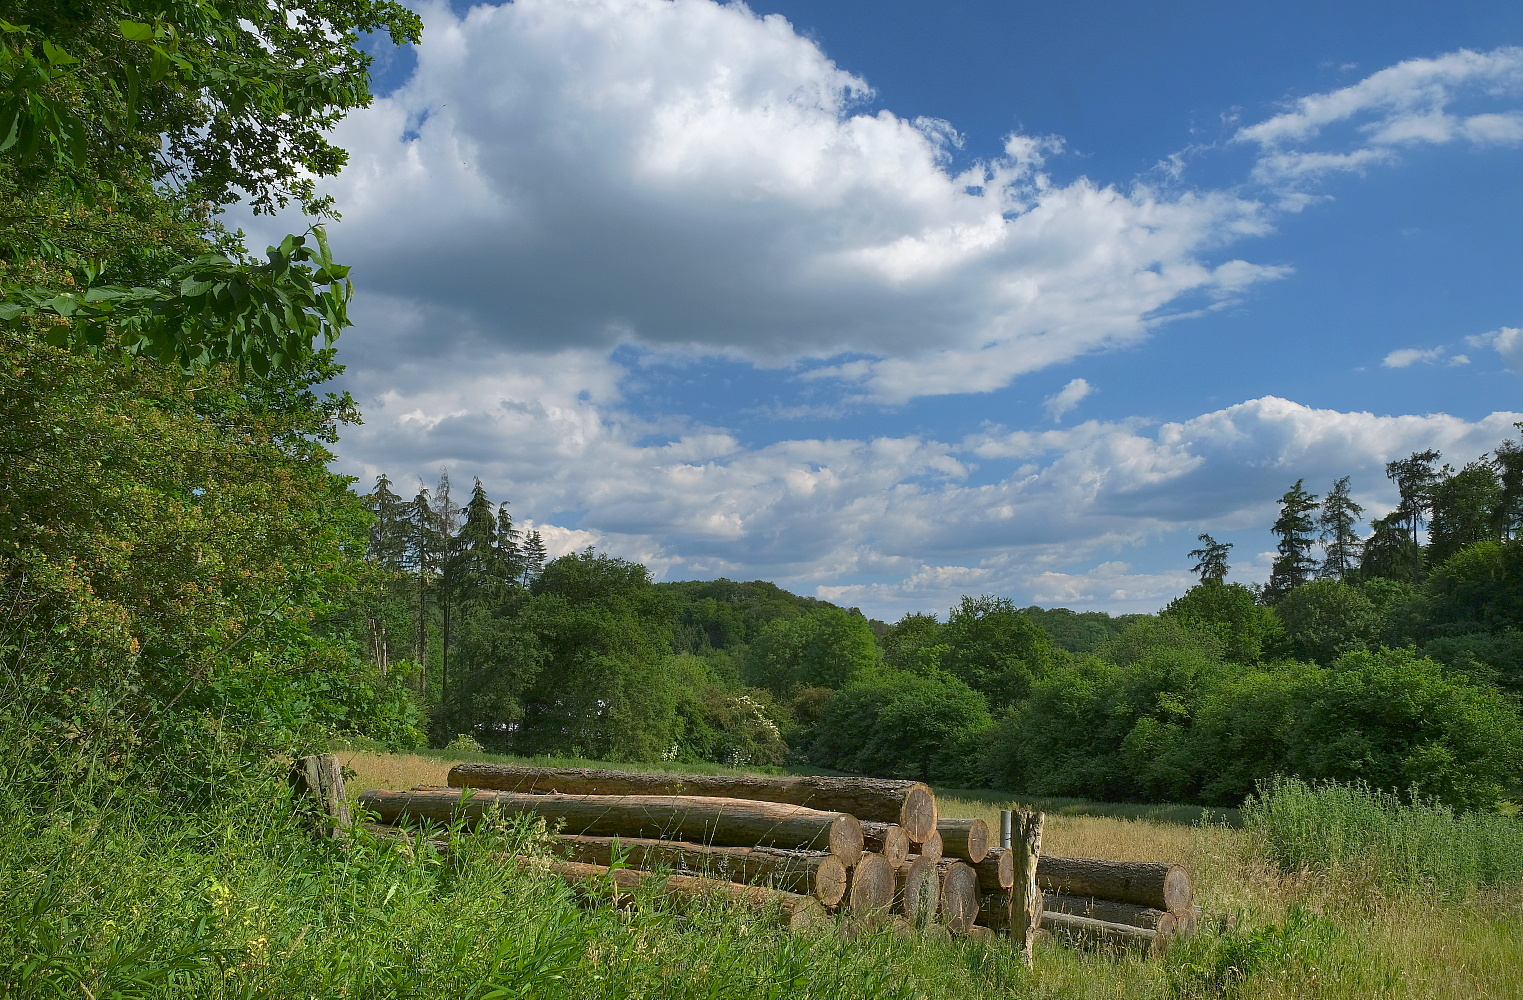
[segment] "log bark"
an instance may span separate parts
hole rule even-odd
[[[1158,936],[1155,931],[1127,924],[1113,923],[1064,913],[1044,912],[1041,927],[1056,936],[1065,937],[1079,943],[1125,948],[1153,949]]]
[[[993,849],[987,858],[973,866],[978,873],[980,888],[985,891],[1006,890],[1013,887],[1015,878],[1015,852],[1010,849]]]
[[[941,887],[940,915],[943,923],[955,934],[963,934],[974,924],[979,911],[979,898],[978,875],[971,866],[961,861],[945,859],[937,864]]]
[[[857,921],[881,922],[887,919],[893,906],[896,884],[894,868],[883,855],[865,852],[858,864],[850,872],[846,905]]]
[[[661,893],[676,899],[691,900],[717,896],[762,913],[774,915],[778,925],[792,931],[805,930],[828,922],[831,918],[822,903],[813,897],[757,886],[742,885],[699,876],[671,874],[664,877],[633,869],[612,869],[605,866],[538,857],[518,856],[517,863],[526,868],[545,871],[579,887],[592,888],[611,883],[623,896],[651,878],[657,880]]]
[[[904,865],[911,849],[911,842],[908,834],[902,826],[892,824],[868,821],[862,824],[864,836],[864,849],[881,854],[888,859],[891,865],[896,868]]]
[[[895,871],[896,889],[896,910],[918,927],[924,927],[933,921],[940,909],[940,881],[937,870],[937,859],[925,856],[912,856],[906,865]]]
[[[918,842],[914,852],[922,856],[926,856],[941,859],[944,855],[944,842],[939,832],[933,831],[922,841]]]
[[[988,856],[990,848],[990,834],[987,822],[981,819],[966,819],[948,818],[938,820],[937,831],[941,835],[944,855],[955,857],[973,864],[981,862]]]
[[[1037,870],[1038,883],[1044,890],[1074,896],[1103,898],[1171,911],[1188,909],[1193,904],[1193,886],[1187,873],[1178,865],[1144,862],[1122,862],[1067,858],[1042,857]]]
[[[288,773],[288,780],[292,789],[294,806],[306,819],[314,835],[322,839],[342,839],[348,836],[352,823],[341,767],[335,754],[325,753],[302,757],[294,761]]]
[[[684,873],[700,874],[726,881],[754,885],[764,885],[795,893],[812,895],[827,906],[836,906],[846,896],[847,870],[840,860],[828,852],[792,851],[766,847],[728,847],[640,838],[616,838],[569,835],[557,837],[549,844],[550,851],[565,860],[606,866],[611,863],[616,843],[628,867],[647,871],[668,867]]]
[[[1032,963],[1033,947],[1037,930],[1042,926],[1042,896],[1037,884],[1041,858],[1041,847],[1045,818],[1045,813],[1014,809],[1012,816],[1012,848],[1014,871],[1013,885],[1010,891],[1010,911],[1009,922],[1011,939],[1028,969]]]
[[[714,797],[794,804],[823,811],[848,813],[862,820],[900,824],[916,840],[926,837],[936,827],[937,811],[933,791],[920,781],[818,776],[741,776],[681,774],[652,774],[607,770],[467,763],[451,768],[447,782],[453,787],[477,787],[529,793],[552,793],[594,795],[668,795]]]
[[[563,833],[610,837],[615,836],[667,839],[726,846],[827,850],[848,865],[855,864],[863,849],[860,823],[849,814],[824,812],[795,805],[727,798],[643,795],[617,796],[533,794],[478,790],[462,801],[463,791],[453,790],[372,791],[360,795],[360,804],[390,824],[401,818],[475,822],[494,809],[511,814],[536,814],[552,825],[561,824]]]
[[[1056,893],[1045,893],[1043,901],[1044,911],[1070,914],[1115,923],[1123,923],[1155,930],[1172,930],[1178,923],[1177,919],[1167,911],[1156,908],[1091,897],[1079,897]]]

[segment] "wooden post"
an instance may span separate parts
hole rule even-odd
[[[340,765],[335,754],[323,753],[300,758],[294,762],[289,772],[288,779],[293,791],[293,803],[298,812],[306,816],[316,836],[325,839],[341,839],[347,837],[352,823]]]
[[[1012,941],[1019,950],[1024,963],[1030,968],[1035,935],[1042,925],[1043,906],[1041,893],[1037,886],[1037,873],[1045,815],[1038,811],[1014,810],[1012,817],[1012,852],[1015,870],[1014,884],[1010,890],[1011,911],[1009,924]]]

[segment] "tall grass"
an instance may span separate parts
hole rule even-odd
[[[1257,794],[1249,799],[1242,811],[1247,830],[1257,838],[1266,856],[1286,872],[1330,873],[1360,871],[1373,883],[1391,892],[1424,891],[1457,901],[1478,888],[1496,886],[1523,879],[1523,821],[1496,813],[1456,813],[1445,805],[1416,796],[1411,802],[1360,783],[1310,783],[1294,778],[1279,777],[1262,783]]]

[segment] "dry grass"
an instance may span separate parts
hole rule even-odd
[[[410,754],[388,754],[342,750],[337,752],[341,765],[355,772],[346,787],[354,794],[374,789],[404,790],[420,785],[445,785],[448,770],[454,762],[436,757]]]

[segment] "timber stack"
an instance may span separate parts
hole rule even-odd
[[[674,903],[705,896],[723,898],[768,914],[780,926],[797,931],[830,922],[848,934],[883,927],[897,932],[986,939],[1003,933],[1029,964],[1033,940],[1044,930],[1082,944],[1155,946],[1195,922],[1189,878],[1177,867],[1042,857],[1042,813],[1015,811],[1010,847],[995,846],[985,820],[941,817],[933,790],[917,781],[844,777],[687,775],[473,763],[452,767],[446,787],[420,786],[407,791],[370,790],[358,796],[358,808],[380,819],[369,828],[380,836],[405,837],[402,826],[476,825],[491,815],[530,815],[542,819],[550,832],[546,857],[519,856],[513,861],[578,886],[598,885],[618,898],[646,880],[658,880],[657,893]],[[342,798],[326,779],[300,785],[319,788],[323,814],[332,814]],[[335,772],[302,759],[299,775]],[[329,833],[350,822],[346,814],[321,828]]]

